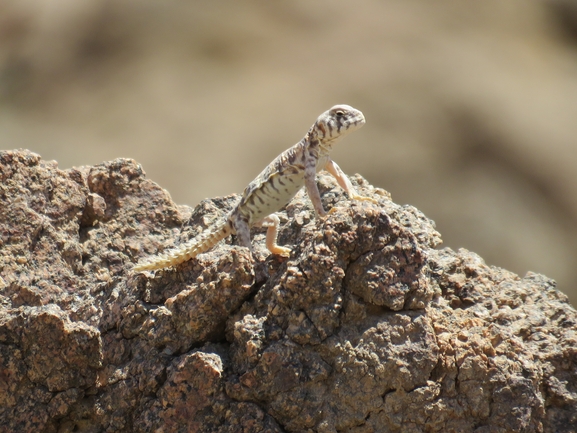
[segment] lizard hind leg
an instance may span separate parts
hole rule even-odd
[[[267,227],[266,242],[266,246],[269,251],[273,254],[278,255],[285,257],[290,257],[291,248],[282,247],[277,244],[278,229],[280,224],[280,220],[276,214],[271,214],[263,219],[261,223],[262,226]]]

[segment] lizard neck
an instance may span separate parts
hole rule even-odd
[[[327,154],[331,152],[333,145],[337,142],[340,137],[328,138],[320,138],[317,130],[313,126],[307,135],[306,140],[310,145],[314,145],[318,144],[319,149],[321,154]]]

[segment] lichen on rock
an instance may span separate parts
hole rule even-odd
[[[573,432],[577,423],[577,314],[551,280],[531,272],[522,278],[508,271],[486,265],[480,257],[465,250],[436,249],[441,241],[432,221],[413,207],[394,204],[386,192],[373,187],[359,176],[351,178],[363,194],[379,199],[379,205],[350,201],[328,176],[318,176],[325,208],[336,208],[326,219],[317,220],[305,192],[301,191],[280,215],[283,224],[278,241],[293,248],[289,259],[270,256],[264,247],[264,231],[253,230],[254,258],[232,238],[177,268],[136,275],[130,269],[141,258],[185,241],[224,216],[238,200],[238,195],[206,200],[193,209],[175,205],[167,192],[149,180],[136,162],[124,158],[95,166],[63,170],[29,151],[0,151],[0,432],[358,432]]]

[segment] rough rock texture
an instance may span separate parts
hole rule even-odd
[[[350,202],[328,176],[319,178],[325,207],[337,207],[324,221],[316,220],[306,195],[301,193],[286,209],[280,242],[294,247],[289,260],[269,256],[263,246],[263,232],[255,231],[256,261],[232,240],[174,269],[136,275],[129,270],[138,259],[194,235],[230,209],[238,196],[204,201],[193,210],[175,205],[165,191],[146,178],[140,166],[130,159],[64,171],[28,151],[0,152],[0,432],[9,432],[445,432],[577,432],[577,314],[551,280],[533,273],[521,278],[505,270],[486,266],[480,257],[465,250],[433,249],[441,242],[432,222],[413,207],[394,204],[386,192],[373,188],[357,175],[354,179],[362,193],[379,199],[379,205]]]

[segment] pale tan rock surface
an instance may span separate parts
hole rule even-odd
[[[261,232],[254,232],[257,263],[231,239],[193,261],[153,274],[134,274],[129,270],[139,258],[189,238],[229,210],[238,196],[204,201],[193,210],[175,205],[166,191],[147,179],[135,160],[121,159],[91,167],[63,170],[28,151],[0,152],[0,432],[453,432],[575,432],[577,423],[577,314],[551,279],[531,272],[522,278],[503,269],[486,266],[480,257],[465,250],[435,249],[441,240],[432,222],[414,207],[396,205],[383,190],[376,189],[359,176],[353,178],[362,193],[379,199],[379,205],[350,202],[328,176],[319,178],[325,208],[338,208],[324,221],[316,221],[306,194],[300,193],[282,214],[281,243],[294,246],[289,260],[268,256]]]

